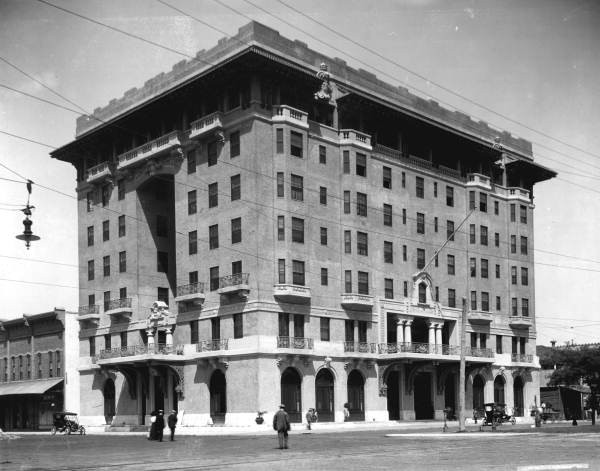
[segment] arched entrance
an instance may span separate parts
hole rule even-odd
[[[334,379],[330,370],[325,368],[320,370],[317,374],[315,381],[315,385],[316,409],[318,416],[320,422],[334,422]]]
[[[481,415],[484,414],[484,388],[485,382],[481,375],[476,375],[473,380],[472,392],[473,394],[473,412],[479,412]]]
[[[281,379],[281,403],[285,406],[291,422],[296,423],[302,423],[301,385],[301,377],[295,368],[289,367],[283,372]]]
[[[399,389],[399,372],[394,370],[389,372],[386,382],[387,386],[387,408],[389,416],[389,420],[399,420],[400,416]]]
[[[522,378],[519,376],[514,379],[513,389],[514,405],[514,417],[524,417],[524,386]]]
[[[357,370],[352,370],[348,377],[347,385],[348,397],[349,421],[365,421],[364,398],[364,379],[361,373]]]
[[[110,378],[105,381],[103,389],[104,403],[104,413],[106,424],[111,424],[114,417],[116,413],[116,402],[115,385],[113,380]]]
[[[504,389],[505,383],[503,376],[497,375],[494,381],[494,402],[499,403],[505,403],[505,393]]]
[[[432,399],[431,377],[431,373],[425,372],[419,372],[414,377],[414,387],[413,391],[415,416],[415,420],[428,420],[434,418],[434,411]]]
[[[217,369],[212,373],[209,386],[210,394],[210,415],[213,423],[224,423],[226,412],[226,380],[225,376],[221,370]]]
[[[448,419],[455,416],[456,408],[455,380],[455,374],[448,374],[445,380],[444,385],[444,404],[446,409],[451,409],[451,411],[448,415]]]

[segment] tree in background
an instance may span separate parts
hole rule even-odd
[[[593,345],[576,345],[553,349],[552,360],[556,368],[550,380],[550,385],[571,385],[583,383],[590,387],[590,396],[588,404],[592,412],[592,425],[595,425],[596,411],[598,408],[598,392],[600,389],[600,344]]]

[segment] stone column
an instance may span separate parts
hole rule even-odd
[[[149,402],[149,406],[147,410],[151,411],[154,410],[155,404],[155,390],[154,386],[155,378],[153,374],[149,370],[149,376],[148,387],[149,389],[148,394]]]
[[[404,343],[404,320],[400,319],[397,322],[397,343],[401,344]]]
[[[436,324],[430,321],[428,322],[429,332],[428,340],[429,346],[429,350],[432,354],[436,351],[435,347],[436,341],[436,337],[435,332],[436,328]]]
[[[405,321],[404,338],[404,342],[409,345],[412,341],[411,328],[413,320],[411,320],[413,319]]]
[[[260,80],[257,74],[253,74],[251,78],[250,91],[250,104],[260,104],[262,100],[261,97],[261,93]]]
[[[167,368],[167,388],[166,395],[165,414],[166,417],[169,414],[171,409],[174,409],[173,385],[173,373]]]
[[[441,346],[442,344],[442,331],[443,323],[438,323],[437,325],[436,323],[435,339],[436,341],[435,340],[436,345]]]
[[[172,328],[168,327],[166,329],[165,327],[166,339],[166,344],[167,346],[171,346],[173,345]]]
[[[147,344],[149,349],[154,347],[154,342],[155,344],[154,338],[154,334],[153,329],[149,329],[146,331],[147,335]]]
[[[143,401],[146,399],[143,393],[142,382],[142,376],[140,370],[136,370],[136,395],[137,399],[136,406],[136,410],[138,418],[138,424],[141,425],[144,423],[145,419],[142,415],[143,413]]]
[[[355,345],[357,345],[359,337],[358,332],[358,322],[359,321],[355,320],[353,322],[353,341]]]

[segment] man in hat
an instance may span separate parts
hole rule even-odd
[[[161,442],[163,441],[163,430],[165,426],[163,411],[164,410],[159,410],[157,415],[155,424],[156,426],[156,439]]]
[[[177,413],[175,410],[171,410],[171,414],[168,416],[167,423],[170,430],[171,435],[170,436],[170,441],[174,441],[174,437],[175,429],[177,421]]]
[[[288,414],[285,410],[285,405],[281,404],[279,407],[279,411],[275,413],[273,420],[273,429],[277,431],[278,437],[279,449],[288,449],[288,432],[291,428]]]

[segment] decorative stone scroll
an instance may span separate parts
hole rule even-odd
[[[328,66],[324,63],[320,63],[320,69],[315,76],[322,81],[320,90],[314,94],[314,99],[318,101],[330,101],[332,94],[332,89],[330,83],[330,75],[328,71]]]

